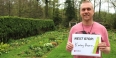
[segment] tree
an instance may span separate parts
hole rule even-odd
[[[18,0],[19,8],[18,7],[19,13],[18,12],[19,16],[20,18],[21,16],[21,0]]]
[[[110,1],[114,8],[116,14],[116,0],[110,0]]]
[[[45,10],[44,11],[45,12],[45,18],[50,18],[50,16],[49,16],[49,11],[52,11],[49,9],[50,3],[54,4],[53,3],[54,3],[53,1],[58,1],[58,0],[37,0],[40,1],[43,7],[46,7],[44,8]],[[44,4],[45,6],[43,6]],[[53,2],[53,3],[52,3]]]
[[[0,0],[0,15],[3,16],[4,14],[4,1],[2,0]]]
[[[99,2],[99,19],[101,19],[101,13],[100,15],[101,11],[100,13],[101,7],[101,0]]]
[[[75,18],[75,11],[74,4],[74,0],[66,0],[65,5],[65,9],[66,13],[65,11],[66,18],[64,24],[65,27],[68,27],[69,21],[70,21]]]
[[[108,4],[108,14],[109,12],[109,0],[107,0]]]
[[[46,4],[45,9],[45,17],[48,18],[48,5],[49,1],[47,0],[45,0],[45,6]]]

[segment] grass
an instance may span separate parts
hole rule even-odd
[[[64,43],[62,43],[53,50],[46,55],[45,55],[41,58],[55,58],[53,57],[58,58],[72,58],[71,54],[69,53],[71,52],[66,51],[66,47],[65,49],[66,45],[67,39],[66,37],[65,40],[62,42]]]
[[[109,54],[103,54],[103,58],[116,58],[116,33],[114,31],[110,31],[108,32],[109,34],[109,38],[111,50]]]
[[[28,51],[29,50],[29,46],[32,45],[40,45],[40,40],[42,42],[43,41],[47,41],[44,43],[48,43],[49,41],[48,42],[49,38],[63,39],[67,37],[64,36],[66,35],[68,31],[66,30],[56,30],[58,31],[53,31],[47,32],[41,35],[34,36],[26,38],[23,38],[24,40],[22,40],[27,42],[28,43],[22,42],[23,41],[21,40],[10,40],[12,41],[8,44],[14,43],[17,45],[15,45],[11,48],[10,49],[12,50],[7,53],[0,55],[0,58],[27,58],[27,57],[23,57],[23,56],[19,54],[24,54],[24,51]],[[28,58],[33,58],[36,56],[31,56],[29,57]],[[21,46],[21,43],[25,43],[23,44]],[[43,42],[42,44],[44,44]]]
[[[51,33],[53,37],[54,36],[56,38],[64,38],[63,42],[59,44],[59,45],[49,52],[43,55],[45,56],[41,57],[37,57],[40,58],[73,58],[70,52],[66,51],[65,46],[66,48],[67,39],[68,35],[68,31],[64,31],[60,30],[61,31],[57,30],[59,31],[51,31],[41,35],[31,37],[27,38],[25,38],[23,39],[29,40],[27,44],[22,45],[18,47],[14,48],[10,51],[8,52],[10,53],[0,55],[0,58],[37,58],[35,57],[24,57],[17,55],[17,54],[21,53],[29,48],[28,47],[28,46],[33,45],[38,45],[38,41],[45,39],[46,39],[51,36]],[[112,31],[109,31],[109,38],[111,49],[111,50],[110,54],[103,54],[102,58],[115,58],[116,57],[116,53],[114,52],[116,52],[115,47],[116,49],[115,41],[116,43],[116,33]],[[17,41],[19,41],[18,39]]]
[[[35,37],[29,37],[27,40],[31,40],[28,44],[23,45],[19,47],[16,47],[12,49],[11,51],[9,51],[9,53],[6,54],[2,54],[0,57],[0,58],[23,58],[23,57],[18,56],[17,54],[22,53],[22,51],[27,50],[28,49],[28,46],[32,45],[32,44],[37,44],[37,42],[34,42],[35,40],[31,40],[31,39],[34,39]],[[24,58],[26,58],[24,57]]]

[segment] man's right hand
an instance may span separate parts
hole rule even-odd
[[[66,46],[66,50],[71,51],[72,51],[73,47],[73,44],[70,42],[68,42]]]

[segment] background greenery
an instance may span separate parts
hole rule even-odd
[[[6,18],[6,16],[2,16],[1,18],[0,16],[0,32],[1,30],[0,35],[0,42],[8,42],[8,40],[13,39],[17,39],[31,36],[35,35],[40,34],[47,31],[54,30],[55,29],[54,24],[55,23],[51,20],[45,20],[39,19],[25,18],[13,17],[9,16],[11,17],[7,16]]]
[[[1,8],[0,12],[0,16],[13,16],[22,17],[29,18],[44,19],[52,19],[55,23],[55,25],[59,27],[58,25],[60,24],[60,25],[65,27],[69,27],[69,23],[71,20],[75,20],[76,22],[80,22],[81,20],[80,14],[78,13],[80,13],[79,8],[80,10],[80,4],[85,0],[65,0],[64,2],[60,3],[58,2],[62,0],[0,0],[0,7],[1,5],[0,10]],[[96,11],[94,16],[94,20],[101,23],[107,27],[111,29],[111,28],[115,28],[116,29],[115,25],[116,25],[116,1],[114,0],[89,0],[95,3],[92,4],[94,5],[94,9],[96,9],[98,6],[99,10],[98,11],[94,10]],[[108,5],[105,10],[101,9],[102,4],[104,4],[107,3]],[[111,9],[110,11],[110,8],[113,8],[115,11],[114,13],[110,13]]]
[[[59,0],[0,0],[0,16],[3,16],[1,17],[0,18],[0,58],[39,58],[55,58],[53,57],[60,58],[72,58],[72,57],[69,51],[68,53],[65,48],[67,40],[70,27],[69,28],[69,23],[70,21],[79,22],[81,21],[80,13],[79,9],[81,8],[79,7],[83,0],[65,0],[65,2],[61,3],[59,3]],[[94,9],[99,6],[99,11],[96,11],[94,15],[94,21],[96,21],[104,25],[108,30],[109,34],[109,38],[111,46],[111,50],[110,54],[103,54],[103,58],[115,58],[116,52],[115,48],[116,48],[115,44],[116,38],[116,1],[114,0],[89,0],[94,2]],[[108,3],[108,7],[107,11],[105,11],[101,10],[101,5],[106,2]],[[115,12],[113,13],[108,12],[110,11],[110,7],[114,8]],[[64,8],[60,8],[61,5]]]

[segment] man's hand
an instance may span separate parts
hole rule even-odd
[[[105,42],[101,42],[98,46],[100,50],[100,51],[104,51],[105,48],[106,50],[106,43]]]
[[[101,42],[98,46],[101,52],[108,53],[110,52],[110,47],[107,47],[107,46],[105,42]]]
[[[73,44],[70,42],[68,42],[66,46],[66,50],[71,51],[72,51],[73,47]]]

